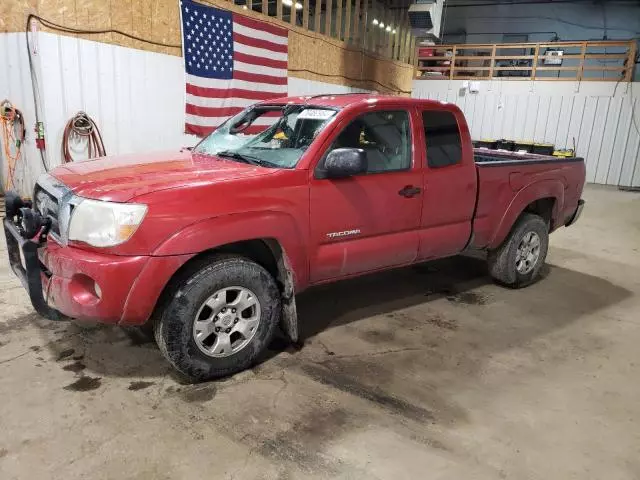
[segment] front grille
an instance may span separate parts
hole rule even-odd
[[[60,211],[60,207],[58,199],[52,194],[44,189],[40,184],[36,184],[33,197],[34,201],[33,205],[35,210],[40,213],[43,217],[51,219],[52,224],[51,231],[58,236],[60,235],[59,217]]]

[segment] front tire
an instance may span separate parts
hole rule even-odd
[[[272,340],[281,310],[279,290],[273,278],[263,267],[244,257],[216,257],[208,264],[196,271],[183,283],[179,286],[155,325],[155,337],[161,352],[178,371],[192,381],[202,381],[234,374],[251,366]]]
[[[536,280],[545,261],[548,249],[548,225],[540,216],[525,212],[518,220],[507,238],[500,247],[489,252],[488,259],[489,271],[492,277],[500,283],[513,288],[519,288],[529,285]]]

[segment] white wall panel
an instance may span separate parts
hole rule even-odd
[[[557,148],[573,148],[575,139],[577,155],[585,157],[588,182],[628,186],[640,186],[640,82],[627,83],[605,82],[582,82],[516,81],[502,80],[480,81],[480,93],[471,94],[461,89],[463,80],[414,80],[412,97],[435,99],[447,98],[461,107],[469,123],[472,138],[476,140],[487,138],[499,139],[504,138],[555,144]]]
[[[41,32],[37,35],[38,53],[34,57],[36,67],[40,69],[41,111],[46,130],[47,160],[50,166],[59,165],[61,160],[61,142],[65,124],[77,111],[85,111],[95,120],[100,128],[108,155],[177,149],[194,144],[198,138],[184,134],[184,76],[182,58],[53,34]],[[23,159],[16,170],[18,192],[29,195],[39,174],[44,171],[34,144],[33,131],[35,116],[24,33],[0,33],[0,64],[7,67],[0,69],[0,99],[8,98],[24,112],[27,129],[27,141],[23,150]],[[289,91],[290,95],[316,95],[320,94],[362,92],[367,90],[289,77]],[[73,158],[84,159],[85,152],[78,149]],[[3,167],[2,178],[6,178],[6,162],[0,152]]]
[[[15,106],[21,110],[25,118],[27,133],[27,138],[22,149],[22,157],[17,165],[15,173],[16,177],[15,188],[22,192],[27,191],[31,188],[30,179],[36,177],[43,169],[33,138],[34,115],[34,107],[27,56],[22,54],[25,50],[25,43],[24,34],[0,34],[0,64],[4,67],[0,68],[0,100],[9,99]],[[2,181],[1,188],[4,189],[5,180],[7,176],[7,164],[4,158],[4,150],[0,147],[0,157],[2,161]]]

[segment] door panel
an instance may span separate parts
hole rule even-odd
[[[366,113],[345,118],[337,129],[337,133],[327,152],[335,148],[358,148],[366,151],[368,162],[368,173],[341,179],[320,178],[312,177],[310,184],[310,217],[311,247],[310,270],[311,283],[315,283],[375,270],[410,263],[416,259],[418,248],[418,231],[422,206],[422,171],[414,160],[415,150],[411,139],[415,138],[417,121],[414,113],[401,109],[371,110]]]
[[[317,282],[411,262],[416,259],[418,246],[418,227],[422,202],[421,194],[408,198],[401,196],[398,192],[408,185],[421,185],[421,174],[418,170],[357,176],[345,179],[329,180],[319,180],[311,185],[311,237],[315,252],[311,259],[311,282]]]

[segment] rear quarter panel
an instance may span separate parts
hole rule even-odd
[[[474,237],[473,246],[477,248],[495,248],[503,242],[517,219],[529,204],[539,199],[554,198],[551,231],[563,225],[565,221],[575,210],[583,188],[585,170],[583,161],[551,160],[537,163],[489,164],[477,165],[478,173],[479,194],[474,225]]]

